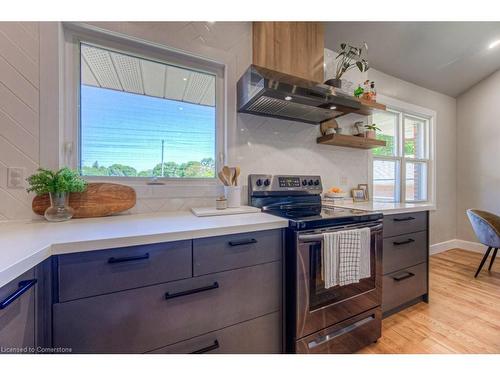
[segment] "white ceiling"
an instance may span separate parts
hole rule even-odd
[[[190,70],[130,56],[82,44],[81,48],[82,62],[81,80],[83,84],[87,85],[132,93],[210,106],[215,106],[215,76]]]
[[[338,50],[339,44],[344,41],[359,44],[365,40],[369,46],[368,59],[372,67],[385,73],[430,89],[455,97],[500,68],[500,45],[493,49],[488,49],[489,43],[500,39],[500,22],[325,22],[325,47],[334,50]]]

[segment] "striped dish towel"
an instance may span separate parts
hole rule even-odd
[[[360,233],[361,249],[360,254],[360,279],[367,278],[371,277],[371,233],[370,228],[363,228],[359,229]]]
[[[338,257],[339,255],[338,240],[338,236],[336,232],[331,233],[324,233],[323,238],[323,261],[322,274],[326,290],[327,289],[337,285],[338,285],[338,267],[339,261]]]
[[[322,261],[322,276],[326,289],[339,285],[345,285],[359,282],[360,279],[371,277],[371,233],[369,228],[363,228],[361,229],[324,233],[323,238]]]

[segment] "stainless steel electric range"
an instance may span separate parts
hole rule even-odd
[[[382,214],[355,210],[323,207],[321,203],[322,184],[320,176],[274,175],[253,174],[248,177],[249,205],[261,208],[263,212],[290,219],[286,233],[284,260],[284,340],[286,353],[352,353],[377,340],[381,334],[382,242]],[[322,258],[324,232],[370,227],[370,276],[348,285],[325,288]]]

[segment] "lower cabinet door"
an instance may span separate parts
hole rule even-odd
[[[241,323],[213,332],[187,340],[150,352],[154,354],[252,354],[277,354],[281,353],[282,338],[281,319],[281,312],[276,312],[252,320]]]
[[[383,276],[382,301],[382,310],[385,313],[417,298],[427,293],[427,263],[422,263],[417,265],[400,270]]]
[[[353,353],[381,338],[381,307],[368,311],[305,337],[296,342],[296,353],[301,354],[348,354]]]
[[[281,262],[274,262],[265,264],[188,279],[61,303],[53,304],[53,343],[55,347],[70,348],[73,353],[141,353],[150,351],[197,336],[277,311],[281,310]]]
[[[34,271],[30,270],[1,288],[0,289],[0,353],[32,353],[35,348],[35,293],[36,281],[34,278]]]

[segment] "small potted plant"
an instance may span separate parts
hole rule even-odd
[[[362,57],[365,50],[366,52],[368,48],[365,42],[362,47],[357,47],[350,45],[346,43],[341,43],[340,47],[340,51],[337,57],[336,56],[337,64],[335,78],[330,79],[325,82],[325,84],[339,88],[341,88],[341,79],[344,73],[356,67],[358,68],[360,72],[366,72],[369,68],[369,64],[367,60]]]
[[[377,124],[373,124],[371,125],[365,125],[365,137],[368,138],[372,139],[376,139],[376,131],[380,131],[382,130],[375,125]]]
[[[45,169],[38,169],[36,173],[30,176],[27,180],[30,186],[26,191],[33,192],[37,195],[49,194],[51,206],[44,213],[45,218],[49,221],[56,222],[68,220],[72,218],[74,211],[69,205],[69,195],[73,192],[82,192],[86,190],[87,185],[86,181],[81,178],[77,172],[66,167],[56,172]]]

